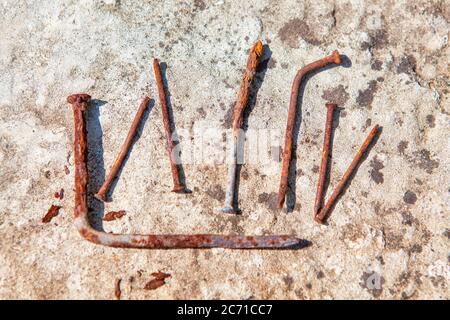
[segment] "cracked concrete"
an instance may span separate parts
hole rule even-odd
[[[115,279],[121,278],[122,299],[200,298],[348,299],[448,299],[449,261],[449,118],[450,112],[448,43],[450,12],[444,1],[296,1],[168,1],[135,5],[129,1],[5,1],[0,4],[0,162],[0,178],[0,298],[67,299],[114,299]],[[84,90],[96,100],[88,111],[90,191],[96,191],[117,154],[143,94],[155,99],[112,193],[112,201],[102,205],[90,197],[92,223],[98,228],[115,232],[275,234],[282,233],[294,234],[311,241],[313,246],[297,251],[170,250],[123,250],[96,246],[80,238],[73,224],[73,118],[65,96]],[[257,75],[258,93],[253,95],[247,134],[247,160],[241,171],[239,202],[242,216],[222,216],[215,211],[222,205],[226,180],[225,148],[226,134],[249,48],[259,37],[266,45],[264,61]],[[280,170],[278,152],[284,136],[291,83],[299,68],[328,54],[336,48],[347,57],[345,66],[321,71],[308,79],[301,99],[295,182],[294,210],[289,213],[274,210]],[[378,123],[384,130],[333,211],[326,226],[317,225],[312,217],[327,100],[334,100],[343,108],[336,117],[328,196],[372,126]],[[151,62],[154,56],[167,63],[167,77],[176,127],[181,133],[182,158],[190,195],[172,194],[168,160],[164,147],[164,133]],[[270,143],[257,146],[269,155],[269,162],[253,161],[252,133],[270,132]],[[143,289],[153,273],[159,270],[172,274],[156,291]],[[59,215],[46,225],[40,221],[51,204],[62,205]],[[124,209],[128,214],[111,222],[101,220],[105,212]],[[188,141],[198,141],[198,131],[207,142],[201,151],[208,156],[198,159],[199,150]],[[52,196],[63,187],[65,192],[61,201]],[[215,131],[201,133],[202,128],[219,128]]]

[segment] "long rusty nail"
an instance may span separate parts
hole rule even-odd
[[[377,134],[379,129],[379,125],[375,125],[370,132],[361,146],[352,162],[345,172],[342,178],[341,178],[326,204],[315,217],[315,219],[317,222],[322,224],[330,209],[332,208],[338,197],[344,188],[350,177],[358,165],[367,149]]]
[[[289,109],[285,137],[285,144],[283,152],[283,156],[282,169],[279,190],[277,205],[277,208],[282,208],[285,200],[288,183],[289,169],[292,155],[293,133],[295,125],[297,109],[297,105],[300,85],[305,77],[305,75],[313,71],[324,67],[333,63],[338,65],[341,64],[341,58],[338,51],[333,51],[331,55],[307,65],[299,70],[297,73],[292,86]]]
[[[191,193],[182,182],[180,177],[179,168],[176,162],[176,158],[174,152],[175,147],[173,139],[173,133],[172,133],[170,120],[168,108],[167,98],[162,77],[162,73],[158,59],[154,58],[153,61],[153,65],[158,92],[161,105],[162,114],[164,127],[166,136],[167,146],[167,151],[169,156],[174,188],[173,186],[172,192],[181,193]]]
[[[109,189],[111,184],[116,176],[132,144],[133,139],[137,131],[145,111],[149,103],[150,97],[145,97],[140,105],[124,142],[120,149],[118,154],[103,184],[100,188],[98,192],[94,195],[98,200],[102,201],[106,201],[106,195]]]
[[[333,121],[333,117],[334,111],[338,104],[330,103],[326,103],[327,112],[324,139],[322,151],[321,163],[320,167],[318,184],[317,189],[314,208],[314,217],[318,213],[321,207],[323,200],[323,194],[324,186],[326,178],[326,172],[328,164],[328,160],[330,151],[331,136]]]
[[[90,96],[86,94],[77,94],[68,97],[67,101],[72,104],[74,116],[74,148],[75,176],[75,197],[74,210],[75,224],[82,237],[91,242],[111,247],[130,248],[163,249],[190,248],[211,248],[252,249],[299,249],[309,245],[308,241],[287,235],[257,236],[233,235],[200,234],[186,235],[175,234],[157,235],[153,234],[145,235],[108,233],[96,230],[91,226],[88,216],[87,194],[88,176],[86,158],[87,144],[85,114],[86,109],[90,100]]]
[[[259,61],[263,51],[263,44],[259,39],[252,47],[247,61],[247,65],[241,83],[237,101],[234,107],[232,129],[232,143],[230,151],[230,162],[228,170],[227,185],[226,197],[224,206],[220,211],[224,213],[238,213],[239,211],[234,204],[234,198],[236,185],[237,165],[238,151],[243,149],[243,139],[241,127],[243,122],[244,111],[247,106],[249,97],[251,84],[254,78]]]

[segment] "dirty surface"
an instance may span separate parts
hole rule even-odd
[[[115,299],[115,279],[121,279],[121,299],[206,298],[269,298],[280,299],[343,298],[388,299],[449,298],[449,155],[448,141],[450,105],[448,82],[450,50],[448,44],[450,12],[444,1],[393,2],[389,1],[290,1],[168,1],[134,6],[128,1],[6,1],[0,5],[0,162],[0,298],[69,299]],[[88,112],[90,192],[97,191],[115,158],[143,96],[157,97],[151,61],[154,56],[164,63],[174,120],[181,137],[182,160],[186,183],[192,194],[171,194],[172,183],[159,104],[152,101],[131,152],[110,195],[112,201],[102,204],[90,197],[92,225],[107,232],[174,233],[292,234],[312,241],[311,247],[296,251],[182,250],[124,250],[96,246],[80,238],[73,224],[73,117],[65,96],[85,91],[95,99]],[[240,168],[239,201],[241,216],[223,216],[217,213],[223,202],[226,179],[226,144],[232,111],[250,46],[259,38],[265,43],[265,61],[259,69],[247,121],[246,163]],[[327,225],[317,225],[312,216],[326,112],[324,105],[331,98],[343,108],[335,118],[328,197],[372,126],[382,125],[382,133],[332,212]],[[336,48],[347,57],[343,66],[330,68],[308,78],[300,102],[298,143],[292,189],[293,213],[277,212],[275,205],[280,169],[279,155],[285,129],[291,82],[300,67],[330,54]],[[157,269],[171,274],[164,285],[154,290],[144,290],[145,285]],[[53,204],[63,206],[48,225],[41,222],[42,214]],[[104,212],[126,209],[128,215],[110,222],[102,220]],[[270,144],[254,137],[270,130]],[[200,134],[205,142],[201,153],[195,144]],[[255,161],[254,154],[267,153],[267,161]],[[54,192],[64,188],[64,199],[54,199]]]

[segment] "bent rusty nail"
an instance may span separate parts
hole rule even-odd
[[[377,134],[379,127],[378,125],[375,125],[368,135],[358,151],[355,157],[345,172],[342,178],[341,178],[326,204],[315,217],[315,219],[317,222],[322,224],[329,211],[332,207],[336,201],[339,195],[344,188],[350,177],[358,165],[367,149]]]
[[[67,98],[68,103],[72,104],[74,116],[74,148],[75,176],[75,197],[74,210],[75,224],[81,236],[91,242],[111,247],[130,248],[163,249],[190,248],[213,248],[250,249],[299,249],[308,245],[308,241],[287,235],[256,236],[234,235],[198,234],[190,235],[165,234],[159,235],[118,234],[102,232],[92,228],[88,216],[87,194],[88,176],[86,158],[87,144],[85,112],[91,98],[88,94],[73,94]]]
[[[234,199],[236,183],[237,165],[237,160],[239,149],[239,147],[243,148],[243,137],[241,128],[243,120],[244,111],[248,103],[251,84],[253,80],[259,60],[263,51],[263,44],[259,39],[253,46],[250,51],[245,72],[242,79],[237,101],[234,107],[232,127],[232,143],[230,151],[230,162],[228,170],[227,185],[226,197],[224,207],[220,211],[224,213],[237,213],[240,211],[234,207]]]
[[[119,153],[116,158],[103,184],[100,188],[98,192],[93,196],[102,202],[106,201],[106,195],[122,164],[132,144],[133,139],[137,131],[145,111],[148,105],[150,99],[149,97],[145,97],[140,105],[124,142],[120,149]]]
[[[167,151],[169,156],[174,188],[173,186],[172,192],[181,193],[190,193],[190,190],[186,189],[186,187],[181,181],[179,170],[179,168],[176,162],[174,152],[175,147],[173,139],[173,134],[171,128],[166,94],[162,77],[162,73],[158,59],[154,58],[153,61],[153,65],[157,87],[160,101],[163,120],[167,143]]]
[[[333,113],[338,104],[330,103],[326,103],[327,112],[324,139],[322,151],[321,163],[319,172],[319,176],[316,195],[314,209],[314,217],[318,213],[322,205],[323,201],[323,193],[326,177],[326,169],[327,171],[329,157],[331,140],[331,135],[333,120]]]
[[[341,58],[338,51],[333,51],[331,55],[307,65],[299,70],[296,75],[292,86],[291,93],[285,137],[285,144],[283,152],[282,170],[277,204],[277,208],[281,209],[284,203],[288,184],[289,169],[292,155],[293,134],[296,118],[298,97],[300,85],[306,74],[326,66],[333,63],[338,65],[341,64]]]

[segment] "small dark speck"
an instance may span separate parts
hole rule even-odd
[[[319,271],[317,274],[317,279],[321,279],[325,277],[325,273],[324,275],[323,271]]]
[[[430,128],[434,128],[435,126],[435,117],[432,115],[427,115],[426,118],[427,124],[428,124]]]
[[[383,65],[382,61],[378,60],[375,60],[371,65],[371,69],[373,70],[380,71],[382,69],[382,65]]]
[[[290,276],[285,276],[284,278],[283,276],[283,281],[286,285],[288,289],[291,289],[292,285],[294,281],[294,279]]]
[[[199,113],[202,118],[205,118],[207,114],[206,114],[205,110],[201,107],[199,108],[197,108],[197,112]]]
[[[406,191],[403,197],[404,202],[409,204],[413,204],[417,201],[417,197],[415,193],[411,191]]]
[[[269,69],[272,69],[276,67],[277,61],[273,58],[271,58],[268,63],[268,65],[267,65]]]
[[[450,229],[446,229],[443,234],[443,235],[449,239],[450,239]]]
[[[384,177],[382,172],[380,171],[384,168],[384,164],[375,156],[372,160],[370,164],[371,168],[372,168],[370,173],[371,175],[372,180],[377,184],[380,184],[384,182]]]
[[[403,212],[401,213],[402,217],[402,224],[412,226],[415,221],[415,220],[411,213],[407,212]]]
[[[400,142],[397,147],[398,150],[400,154],[404,154],[404,152],[408,146],[408,142],[406,141],[400,141]]]
[[[416,67],[416,61],[414,57],[410,55],[408,56],[403,56],[401,60],[397,67],[397,72],[398,74],[403,73],[410,75],[414,73],[415,73]]]
[[[382,256],[377,256],[376,259],[382,264],[380,265],[385,265],[385,262]]]
[[[377,81],[373,80],[371,81],[370,81],[367,88],[363,90],[359,90],[358,95],[356,99],[357,104],[361,107],[366,107],[370,109],[376,92],[377,92],[378,87],[377,85]]]

